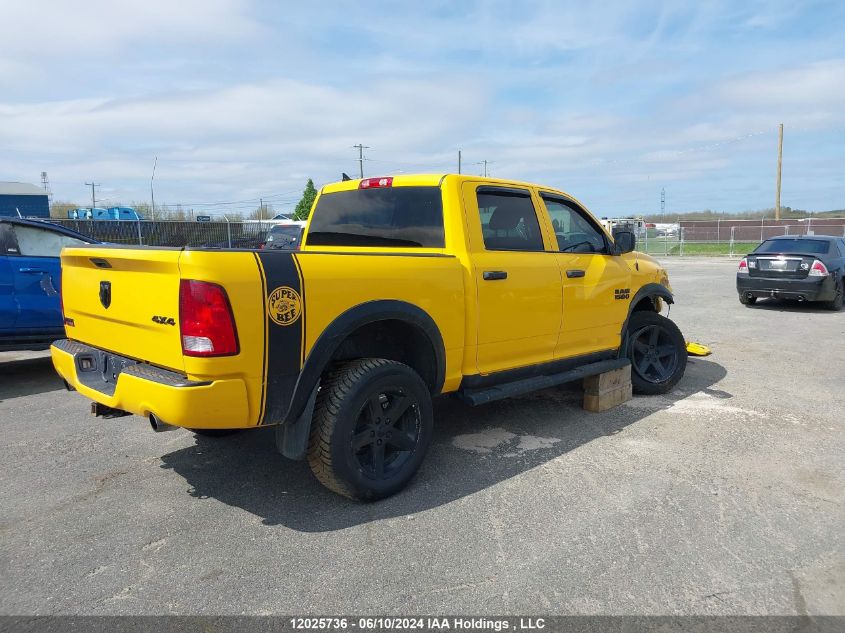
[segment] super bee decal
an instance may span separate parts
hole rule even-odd
[[[267,311],[272,321],[281,326],[288,326],[293,324],[299,319],[302,309],[302,301],[300,295],[294,289],[287,286],[281,286],[272,291],[268,297],[267,302]]]

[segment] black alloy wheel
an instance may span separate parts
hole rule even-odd
[[[388,480],[407,463],[419,443],[421,427],[421,417],[419,405],[411,394],[406,393],[401,387],[393,387],[382,390],[378,389],[368,398],[359,412],[358,417],[351,439],[352,452],[358,467],[367,477],[377,480]]]
[[[431,439],[433,427],[433,413],[429,389],[417,373],[407,365],[386,359],[366,358],[347,362],[333,368],[322,377],[310,433],[307,456],[312,472],[323,485],[338,493],[355,499],[374,500],[389,496],[401,490],[410,480],[420,466]]]
[[[645,394],[667,393],[683,376],[687,362],[686,341],[677,326],[670,319],[649,311],[632,313],[628,328],[628,357],[631,361],[632,386],[635,392]]]

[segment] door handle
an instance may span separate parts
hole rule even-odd
[[[566,273],[567,278],[581,278],[585,277],[585,270],[573,269],[571,270],[567,270]]]
[[[507,279],[507,271],[483,271],[483,280],[502,280]]]
[[[24,268],[19,268],[19,272],[33,274],[44,274],[49,271],[39,268],[23,267]]]

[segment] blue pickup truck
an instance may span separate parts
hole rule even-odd
[[[11,350],[32,350],[47,349],[53,340],[64,337],[64,327],[60,299],[61,281],[60,252],[64,246],[78,246],[97,242],[76,232],[44,221],[7,218],[0,218],[0,351]]]

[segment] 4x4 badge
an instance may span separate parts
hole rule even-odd
[[[108,309],[111,303],[111,283],[108,281],[101,281],[100,284],[99,297],[101,305],[105,308]]]

